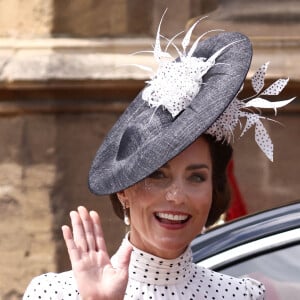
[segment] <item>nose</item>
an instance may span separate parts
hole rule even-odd
[[[173,184],[170,185],[166,191],[165,198],[168,201],[172,201],[177,203],[177,204],[185,201],[186,200],[186,196],[183,190],[177,185],[173,183]]]

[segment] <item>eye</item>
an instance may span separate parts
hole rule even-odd
[[[150,177],[148,178],[155,179],[162,179],[166,177],[163,171],[161,170],[157,170],[148,176]]]
[[[193,173],[189,178],[190,181],[198,183],[202,182],[206,180],[206,176],[202,174],[198,173]]]

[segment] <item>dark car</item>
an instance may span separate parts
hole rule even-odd
[[[192,243],[193,257],[195,262],[203,266],[217,271],[223,273],[237,277],[247,276],[257,279],[265,284],[267,291],[267,299],[277,300],[282,299],[300,299],[300,200],[295,203],[266,211],[230,222],[211,230],[197,237]]]

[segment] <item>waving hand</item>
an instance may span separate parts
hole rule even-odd
[[[90,300],[123,299],[128,281],[128,267],[132,248],[128,242],[124,241],[115,255],[114,261],[116,265],[112,266],[106,247],[99,216],[95,211],[88,212],[86,208],[81,206],[77,211],[72,211],[70,214],[73,232],[72,234],[71,228],[65,225],[62,228],[64,239],[67,247],[73,270],[77,283],[79,291],[83,300]]]

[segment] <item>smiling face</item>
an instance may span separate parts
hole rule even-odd
[[[131,228],[130,235],[130,240],[134,246],[144,251],[160,257],[170,259],[175,258],[182,254],[193,238],[201,232],[206,222],[212,201],[212,165],[210,151],[208,143],[202,136],[185,150],[167,163],[144,180],[118,193],[118,197],[122,203],[126,202],[130,209]]]

